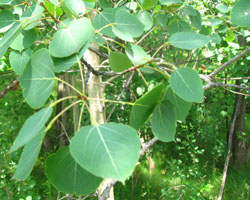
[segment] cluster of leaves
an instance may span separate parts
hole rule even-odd
[[[164,74],[165,79],[151,90],[136,101],[133,105],[130,115],[129,125],[115,123],[99,124],[83,127],[75,133],[68,147],[61,148],[57,153],[48,157],[46,161],[46,173],[49,179],[58,190],[72,194],[88,194],[94,191],[104,178],[112,178],[124,182],[132,173],[139,158],[140,148],[140,141],[136,131],[141,127],[152,113],[152,132],[160,140],[165,142],[174,141],[177,120],[184,121],[193,101],[201,104],[203,100],[203,91],[202,82],[197,72],[190,68],[177,68],[172,65],[173,71],[170,77],[159,70],[158,66],[150,66],[154,61],[151,56],[146,53],[135,41],[155,24],[165,26],[168,20],[168,38],[163,45],[171,45],[178,48],[190,50],[203,47],[211,41],[217,43],[218,36],[213,35],[207,36],[201,34],[202,22],[200,12],[189,5],[182,5],[182,0],[160,1],[143,0],[138,2],[142,10],[137,10],[137,2],[119,2],[113,5],[108,1],[103,0],[96,3],[90,0],[86,1],[79,0],[49,1],[44,0],[34,1],[5,0],[0,3],[5,9],[0,12],[0,31],[5,33],[0,42],[0,57],[2,57],[9,47],[11,51],[9,58],[11,66],[19,78],[22,87],[25,100],[32,108],[40,110],[28,118],[22,127],[10,151],[13,152],[24,146],[14,178],[18,180],[25,180],[29,175],[35,163],[46,133],[51,127],[57,118],[53,118],[50,123],[45,126],[52,114],[53,107],[58,101],[48,105],[47,101],[51,94],[55,81],[63,81],[56,77],[56,73],[63,72],[78,63],[81,71],[80,60],[91,43],[95,42],[99,45],[104,45],[106,38],[124,48],[125,52],[113,51],[107,47],[109,54],[109,64],[112,71],[125,73],[142,67],[146,67]],[[245,14],[249,5],[248,1],[240,0],[232,12],[232,22],[238,25],[249,27],[249,13]],[[177,10],[181,7],[182,14],[189,17],[190,24],[173,15],[166,15],[172,8]],[[79,102],[88,100],[85,91],[74,90],[82,97]],[[92,20],[90,11],[99,12]]]

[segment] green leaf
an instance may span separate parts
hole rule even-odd
[[[1,0],[0,3],[0,5],[10,4],[13,0]]]
[[[223,21],[219,19],[215,19],[217,18],[213,19],[209,19],[209,21],[213,27],[220,25]]]
[[[231,19],[232,23],[238,25],[236,26],[246,27],[250,27],[250,1],[248,0],[239,0],[233,8],[231,14]]]
[[[142,12],[139,12],[137,16],[138,18],[141,22],[142,23],[143,23],[145,27],[144,26],[144,31],[146,31],[150,30],[153,25],[153,20],[149,12],[145,11],[140,11]]]
[[[186,6],[188,7],[185,7],[182,9],[181,10],[182,13],[190,16],[196,16],[197,14],[196,10],[191,6]]]
[[[68,16],[71,17],[72,15],[76,15],[77,16],[81,14],[85,14],[85,5],[83,1],[81,0],[65,0],[62,2],[62,6]]]
[[[196,102],[201,103],[203,100],[203,89],[202,82],[197,72],[193,70],[190,68],[178,68],[171,74],[170,81],[170,85],[174,92],[180,97],[186,101],[191,102]]]
[[[55,12],[56,16],[61,16],[63,14],[63,10],[59,7],[58,6],[60,5],[55,6],[57,5],[50,2],[46,2],[44,3],[46,7],[49,12],[54,14]]]
[[[190,32],[192,31],[190,26],[187,22],[183,21],[177,21],[179,22],[170,23],[172,24],[168,25],[167,29],[169,33],[169,34],[173,34],[177,32]]]
[[[67,57],[75,53],[78,53],[79,51],[89,39],[92,35],[94,30],[93,28],[90,20],[86,18],[80,18],[82,19],[75,20],[69,23],[68,27],[63,28],[57,31],[52,40],[49,46],[50,53],[55,57]]]
[[[68,57],[59,58],[53,57],[53,61],[55,66],[55,72],[57,72],[58,73],[71,68],[72,66],[76,64],[79,58],[82,58],[85,52],[88,48],[92,40],[91,37],[89,40],[80,51],[80,53],[78,54],[74,54]]]
[[[192,32],[177,32],[179,33],[174,33],[174,34],[170,36],[169,40],[170,44],[176,47],[183,49],[187,49],[189,50],[203,47],[204,46],[209,43],[210,39],[207,37],[203,35]]]
[[[22,75],[19,80],[24,89],[24,96],[27,102],[32,108],[36,109],[42,107],[45,103],[49,97],[53,88],[54,84],[54,65],[49,53],[47,49],[40,49],[33,54],[30,61],[28,63]]]
[[[4,55],[6,51],[11,44],[20,33],[22,29],[22,27],[20,23],[18,22],[14,23],[13,25],[8,32],[4,36],[0,41],[0,58]]]
[[[110,1],[108,0],[99,0],[100,7],[106,9],[104,8],[108,8],[112,7],[112,5]]]
[[[93,22],[93,25],[95,29],[103,29],[99,32],[101,33],[108,36],[113,37],[115,37],[115,35],[112,30],[112,25],[108,26],[106,25],[110,24],[115,23],[115,19],[116,13],[118,10],[118,8],[105,8],[101,13],[96,15]],[[104,27],[105,26],[107,27],[105,28],[102,27]]]
[[[157,4],[158,0],[144,0],[142,4],[142,8],[145,10],[151,9],[152,8]]]
[[[232,32],[228,32],[225,39],[227,42],[232,42],[235,38],[235,34]]]
[[[35,113],[27,119],[19,132],[17,137],[16,138],[14,143],[10,150],[10,153],[15,151],[19,148],[26,144],[27,144],[36,136],[37,136],[48,120],[52,113],[52,108],[48,107],[47,108],[43,108],[43,109]]]
[[[181,0],[160,0],[160,3],[163,5],[168,5],[180,3],[183,1]]]
[[[51,182],[59,191],[64,192],[69,194],[86,195],[91,193],[95,191],[99,185],[101,183],[102,179],[93,175],[84,169],[75,161],[70,153],[69,147],[61,147],[56,153],[51,155],[46,159],[45,166],[45,172],[48,178]]]
[[[10,54],[9,57],[10,64],[16,74],[21,75],[22,75],[23,72],[29,60],[30,60],[31,54],[32,53],[30,49],[27,49],[21,52],[13,50]]]
[[[131,67],[131,62],[126,54],[118,52],[111,52],[109,57],[109,61],[110,69],[111,67],[112,71],[117,72],[121,72]]]
[[[20,18],[22,25],[25,29],[25,30],[29,30],[33,28],[37,25],[41,23],[40,19],[43,17],[43,11],[44,11],[43,7],[38,4],[40,3],[35,3],[33,2],[31,6],[27,6],[23,14]]]
[[[112,27],[112,30],[115,35],[123,40],[131,42],[133,42],[133,38],[141,36],[144,31],[144,26],[137,18],[137,17],[131,14],[125,10],[123,9],[121,9],[117,11],[115,20],[116,24],[116,25]]]
[[[171,87],[168,86],[165,91],[162,99],[164,100],[168,100],[174,105],[174,109],[176,118],[176,120],[185,121],[186,117],[187,116],[190,109],[192,105],[192,103],[184,100],[175,94],[171,88]]]
[[[15,18],[13,14],[11,14],[13,13],[7,10],[3,10],[1,11],[0,12],[0,33],[5,32],[9,30],[13,24],[15,20]]]
[[[13,49],[20,51],[29,47],[33,44],[37,37],[37,34],[35,30],[33,29],[30,30],[22,31],[22,33],[18,35],[11,45],[10,47]]]
[[[211,42],[213,42],[217,44],[221,44],[221,38],[219,34],[213,33],[215,34],[211,34],[210,37],[212,40]]]
[[[167,16],[163,14],[157,14],[156,17],[155,17],[158,24],[164,27],[168,22],[168,16]]]
[[[155,106],[159,100],[163,91],[163,89],[164,85],[161,83],[148,92],[143,96],[136,101],[132,108],[130,115],[130,120],[129,124],[137,130],[143,125],[153,111]]]
[[[202,25],[202,21],[200,13],[198,10],[195,10],[196,14],[195,16],[190,15],[189,17],[192,25],[193,26],[199,30],[201,30],[202,26],[201,23]]]
[[[152,118],[152,129],[154,136],[155,136],[160,140],[164,142],[167,142],[174,141],[174,139],[176,131],[176,127],[175,112],[174,107],[168,100],[164,100],[164,101],[159,102],[155,107]]]
[[[135,65],[140,65],[145,63],[151,59],[151,56],[146,53],[140,46],[132,44],[128,44],[130,45],[125,49],[125,51],[128,57],[132,62]]]
[[[220,3],[222,4],[218,4],[216,7],[220,12],[225,13],[229,12],[229,8],[224,4]]]
[[[127,125],[111,123],[103,124],[91,126],[86,126],[80,129],[72,139],[70,145],[70,150],[73,157],[81,166],[91,173],[97,176],[105,178],[110,178],[118,180],[124,182],[127,177],[131,175],[134,169],[139,158],[140,146],[140,142],[136,130]]]
[[[18,163],[17,168],[13,177],[13,179],[15,179],[19,181],[24,181],[30,174],[34,166],[40,151],[40,150],[43,140],[45,133],[45,127],[43,127],[25,146],[22,153]]]

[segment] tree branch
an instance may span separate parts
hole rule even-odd
[[[233,58],[227,62],[225,63],[210,74],[209,75],[208,74],[209,78],[213,79],[215,75],[216,75],[227,67],[235,61],[247,54],[249,51],[250,53],[250,47],[248,47],[248,48],[241,52],[241,53],[237,55]]]
[[[19,82],[18,80],[13,80],[15,81],[10,82],[9,86],[8,84],[7,87],[5,89],[0,92],[0,98],[2,98],[11,90],[16,90],[17,86],[18,88]]]

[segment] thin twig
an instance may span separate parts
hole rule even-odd
[[[97,54],[99,56],[107,59],[110,57],[108,55],[104,53],[99,51],[98,49],[91,47],[88,48],[88,49],[93,52]]]
[[[50,13],[47,8],[42,1],[41,3],[40,1],[40,7],[41,5],[44,9],[55,22],[57,24],[61,22],[53,16],[54,15]]]
[[[136,44],[137,45],[138,45],[151,33],[158,25],[159,24],[156,25],[147,32]]]
[[[11,90],[15,90],[15,87],[17,87],[19,83],[19,81],[17,80],[13,80],[15,81],[10,82],[10,84],[6,86],[6,88],[0,92],[0,98],[2,98]]]
[[[247,54],[249,51],[250,53],[250,47],[249,47],[243,51],[239,54],[237,55],[233,58],[232,59],[225,63],[210,74],[209,75],[209,76],[211,79],[214,78],[215,74],[216,75],[227,67],[235,61]]]
[[[237,98],[236,106],[233,119],[230,132],[228,143],[228,148],[226,160],[225,162],[223,174],[221,187],[220,190],[219,197],[218,195],[218,200],[221,200],[223,195],[224,188],[227,176],[228,167],[230,159],[231,153],[232,140],[233,134],[235,127],[236,120],[238,112],[239,112],[240,102],[240,98]]]

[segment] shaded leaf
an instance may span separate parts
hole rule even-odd
[[[171,34],[178,32],[190,32],[192,31],[190,26],[187,22],[183,21],[177,21],[179,22],[170,23],[172,24],[168,25],[167,29],[170,35]]]
[[[99,185],[101,183],[102,179],[93,175],[84,169],[75,161],[70,153],[69,147],[61,147],[56,153],[51,155],[46,159],[45,166],[45,171],[48,178],[52,183],[59,191],[64,192],[69,194],[86,195],[91,193],[95,191]]]
[[[45,127],[43,127],[25,146],[22,153],[18,163],[17,168],[13,177],[13,179],[15,179],[19,181],[22,181],[26,179],[30,174],[34,166],[40,151],[40,150],[43,140],[45,133]]]
[[[69,23],[68,27],[58,30],[54,36],[49,46],[50,53],[55,57],[67,57],[75,53],[78,53],[79,51],[89,39],[92,36],[93,32],[93,28],[90,20],[86,18],[80,18],[82,19],[75,20]]]
[[[167,142],[174,141],[174,139],[176,131],[176,123],[174,106],[167,100],[166,100],[159,102],[155,107],[153,112],[152,121],[152,129],[154,136],[155,136],[160,140],[164,142]]]
[[[10,47],[13,49],[20,51],[29,47],[33,44],[37,37],[37,34],[35,30],[33,29],[29,30],[26,30],[22,31],[22,33],[18,35],[11,45]]]
[[[159,100],[161,96],[163,89],[164,85],[163,84],[159,84],[136,101],[132,108],[130,115],[130,120],[129,125],[133,127],[137,130],[143,125],[153,111],[155,106]]]
[[[239,0],[233,8],[231,14],[231,19],[232,23],[233,23],[239,26],[246,27],[250,27],[250,1],[248,0]]]
[[[189,17],[192,25],[193,26],[199,30],[201,30],[202,26],[201,23],[202,25],[202,21],[200,13],[197,9],[196,11],[195,9],[196,15],[192,16],[194,15],[190,15]]]
[[[32,51],[29,49],[27,49],[21,52],[13,50],[10,54],[9,57],[10,64],[16,74],[21,75],[23,72],[27,64],[30,59]]]
[[[0,12],[0,33],[8,31],[11,27],[15,20],[15,18],[13,14],[11,14],[13,13],[7,10],[3,10],[1,11]]]
[[[174,34],[170,36],[169,40],[170,44],[176,47],[183,49],[187,49],[189,50],[203,47],[204,46],[209,43],[210,39],[207,37],[203,35],[192,32],[177,32],[179,33],[174,33]]]
[[[32,108],[36,109],[42,107],[45,103],[49,97],[53,88],[54,84],[54,65],[49,53],[47,49],[39,49],[41,50],[37,50],[32,56],[31,59],[28,63],[22,75],[19,79],[21,84],[24,89],[24,96],[27,102]]]
[[[191,102],[196,102],[201,103],[203,100],[203,91],[202,82],[197,72],[193,70],[190,68],[178,68],[171,74],[170,81],[170,85],[174,92],[180,97],[186,101]]]
[[[165,91],[162,99],[165,100],[169,100],[174,106],[174,108],[176,120],[185,121],[186,117],[187,116],[190,109],[192,105],[192,103],[184,100],[175,94],[171,88],[171,87],[168,86]]]
[[[35,136],[37,136],[51,115],[52,113],[52,108],[48,107],[47,108],[43,108],[43,109],[35,113],[27,119],[19,132],[12,147],[11,146],[10,152],[13,152],[24,145],[29,143]]]
[[[111,69],[115,72],[121,72],[131,67],[131,62],[126,54],[118,52],[111,52],[109,58],[109,64]]]
[[[77,162],[84,168],[88,171],[97,176],[105,178],[110,178],[118,180],[124,182],[127,177],[132,174],[133,171],[139,158],[140,146],[140,142],[136,130],[127,125],[111,123],[103,124],[91,126],[86,126],[80,129],[72,139],[70,145],[70,150],[72,155]]]

